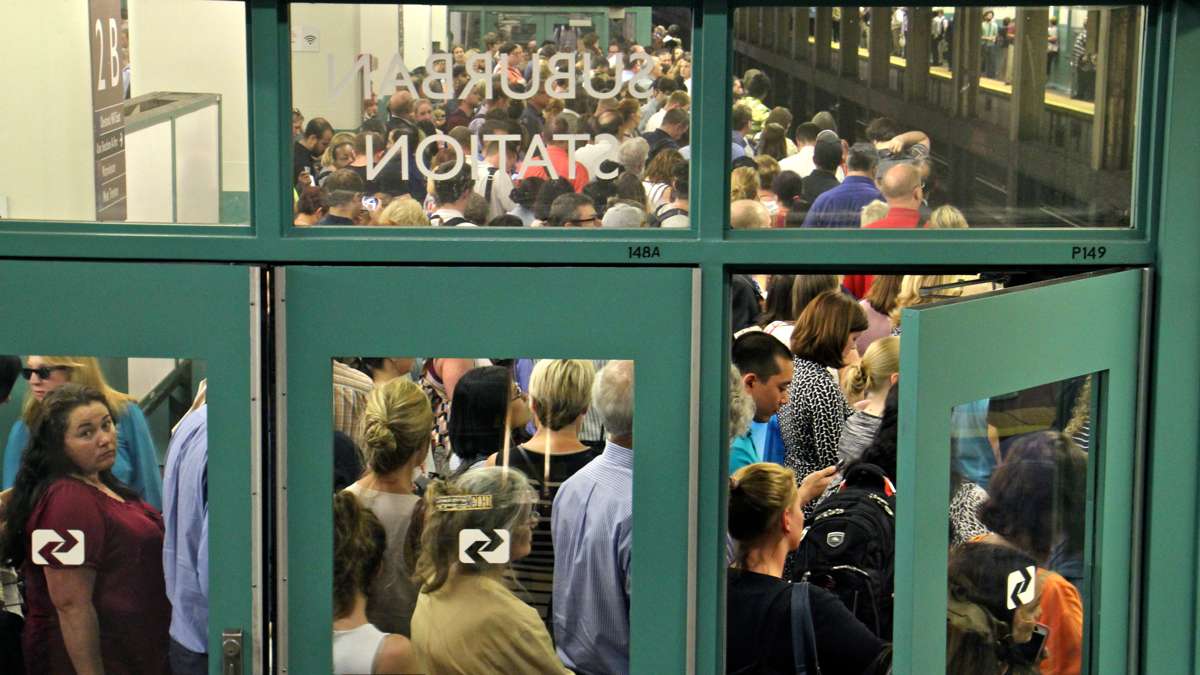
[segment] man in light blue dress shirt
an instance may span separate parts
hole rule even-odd
[[[168,447],[163,483],[163,515],[165,526],[163,561],[167,594],[172,606],[169,653],[171,669],[174,675],[199,675],[208,673],[207,660],[209,570],[208,563],[207,437],[207,404],[187,414],[176,427]]]
[[[604,453],[563,482],[553,502],[551,530],[554,543],[553,626],[558,655],[566,666],[579,674],[629,674],[629,618],[631,577],[633,457],[634,368],[632,361],[610,361],[597,375],[593,388],[593,409],[599,414],[608,436]]]

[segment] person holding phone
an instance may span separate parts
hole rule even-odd
[[[1045,655],[1045,643],[1049,632],[1047,627],[1038,623],[1044,589],[1042,580],[1035,572],[1036,562],[1027,555],[1009,546],[981,543],[969,543],[953,548],[949,562],[947,618],[947,673],[969,673],[973,675],[1034,675],[1044,672],[1038,667]]]

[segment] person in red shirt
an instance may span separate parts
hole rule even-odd
[[[90,387],[68,382],[44,398],[40,415],[31,426],[31,440],[4,511],[6,523],[0,539],[0,562],[21,568],[28,611],[22,645],[27,673],[103,673],[135,675],[167,673],[171,608],[166,594],[162,560],[164,528],[161,514],[111,474],[117,453],[117,432],[113,412],[103,393]]]
[[[581,192],[591,179],[585,166],[574,159],[574,153],[569,150],[571,143],[565,139],[555,139],[556,135],[560,137],[571,133],[568,121],[561,115],[554,118],[552,122],[548,122],[542,134],[547,149],[544,159],[549,162],[556,176],[550,176],[545,166],[539,165],[529,166],[530,162],[526,159],[526,165],[522,173],[522,178],[538,177],[548,180],[560,178],[570,181],[575,192]],[[541,160],[540,153],[534,153],[534,160]],[[573,163],[573,174],[570,170]]]
[[[923,187],[919,171],[910,162],[893,165],[884,175],[879,187],[889,207],[888,213],[884,218],[867,224],[862,227],[873,229],[910,229],[919,227],[920,223],[919,209],[923,198]]]

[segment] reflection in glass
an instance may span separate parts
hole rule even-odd
[[[341,5],[297,3],[291,5],[293,92],[292,180],[298,226],[318,225],[624,227],[688,228],[688,167],[692,73],[689,11],[645,7],[560,9],[394,5]],[[676,159],[651,176],[654,158],[670,151]]]
[[[1138,88],[1145,15],[1139,6],[943,7],[782,8],[749,6],[734,11],[734,104],[731,114],[732,171],[750,167],[765,154],[780,163],[781,172],[753,198],[769,210],[765,217],[737,221],[736,227],[900,228],[1023,227],[1129,227]]]
[[[1089,579],[1085,572],[1086,505],[1089,489],[1089,458],[1097,449],[1089,439],[1094,407],[1092,384],[1095,376],[1085,376],[957,406],[952,413],[951,517],[952,549],[949,561],[948,672],[961,672],[963,664],[977,663],[982,673],[1005,666],[1012,672],[1080,672]]]
[[[169,671],[168,660],[204,665],[207,651],[207,406],[201,364],[185,359],[99,359],[88,356],[32,356],[0,358],[0,404],[12,393],[25,399],[19,411],[15,405],[0,407],[0,415],[13,420],[4,457],[7,490],[0,494],[0,577],[4,582],[4,625],[22,632],[20,645],[7,641],[1,663],[23,672]],[[165,467],[161,468],[156,447],[166,447]],[[139,395],[138,399],[113,387],[110,380]],[[11,390],[18,372],[27,384]],[[90,620],[77,620],[81,610]]]
[[[24,160],[5,162],[0,171],[0,219],[212,224],[244,224],[249,222],[249,153],[244,3],[209,0],[75,0],[51,3],[14,3],[5,7],[7,21],[29,28],[5,43],[6,84],[21,97],[0,109],[0,125],[23,131],[9,140],[11,154]]]
[[[403,672],[564,671],[564,667],[591,672],[628,672],[629,557],[631,548],[633,372],[632,362],[550,359],[360,358],[334,360],[335,443],[334,664],[335,672],[378,672],[382,658]]]

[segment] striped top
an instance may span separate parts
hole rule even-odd
[[[553,616],[558,655],[566,666],[577,673],[607,673],[625,675],[629,674],[629,618],[631,581],[633,450],[608,442],[604,453],[563,483],[554,499],[552,521],[555,563]]]
[[[554,572],[554,548],[551,533],[551,519],[554,498],[563,482],[601,454],[599,450],[588,448],[575,452],[551,455],[549,465],[549,482],[543,483],[546,455],[522,445],[512,448],[509,467],[519,470],[527,476],[532,487],[538,494],[537,509],[539,520],[532,532],[531,550],[528,555],[511,563],[511,568],[504,580],[506,586],[516,595],[535,609],[551,635],[553,635],[551,604]]]

